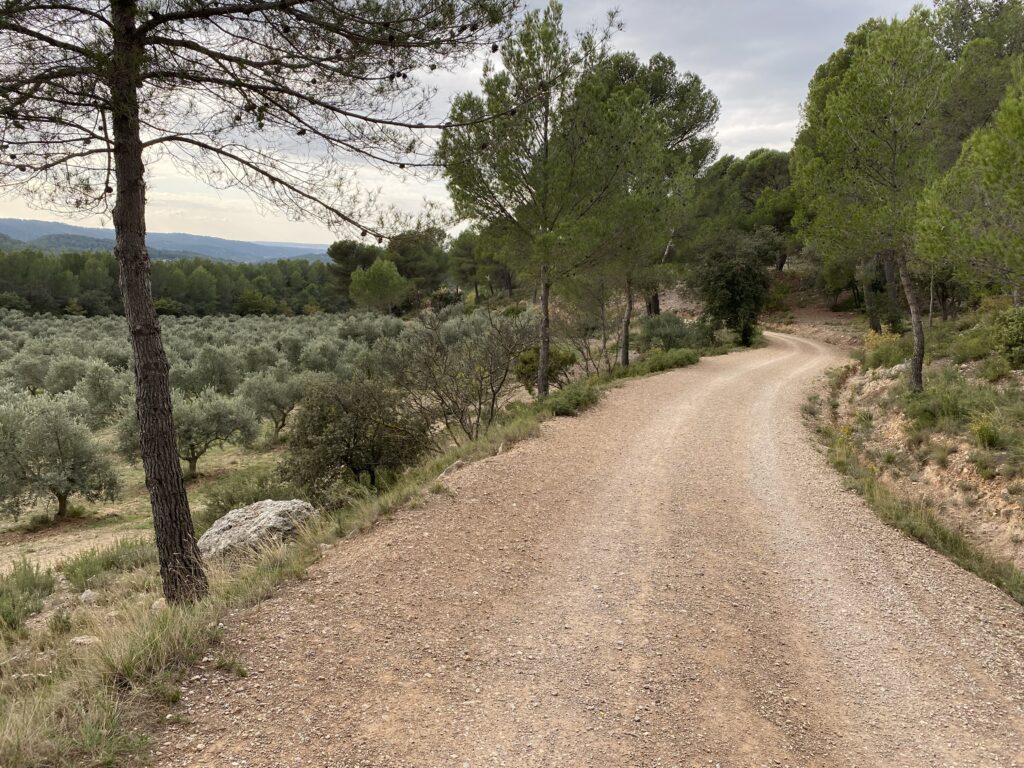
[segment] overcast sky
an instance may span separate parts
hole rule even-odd
[[[723,110],[717,131],[722,153],[742,155],[757,147],[789,148],[796,130],[800,103],[816,67],[841,45],[845,35],[871,16],[907,15],[914,3],[907,0],[637,0],[619,3],[626,29],[614,40],[617,48],[636,51],[643,59],[661,50],[675,59],[679,69],[696,72],[721,100]],[[149,180],[148,226],[151,231],[182,232],[246,240],[328,243],[335,237],[318,225],[279,219],[260,214],[243,193],[210,191],[176,172],[172,166],[152,168]],[[446,200],[443,182],[379,177],[367,177],[367,184],[381,189],[381,198],[412,212],[426,199]],[[567,25],[575,30],[601,21],[609,6],[590,0],[564,0]],[[453,92],[476,88],[480,69],[444,77],[439,100],[446,102]],[[17,200],[0,199],[0,217],[56,219],[51,213],[32,210]],[[437,111],[442,115],[446,110],[442,102]]]

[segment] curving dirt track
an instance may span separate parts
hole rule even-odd
[[[438,496],[329,551],[304,580],[229,622],[225,651],[238,657],[250,675],[241,680],[207,666],[186,686],[181,724],[169,726],[156,740],[158,766],[374,766],[380,768],[794,766],[1024,766],[1024,610],[992,587],[880,523],[841,482],[812,445],[799,415],[808,384],[841,356],[825,344],[770,333],[768,348],[702,361],[699,366],[629,383],[581,418],[549,422],[539,438],[457,472],[447,482],[453,494]]]

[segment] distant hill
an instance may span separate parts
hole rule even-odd
[[[90,237],[81,235],[55,234],[38,237],[28,242],[19,242],[18,247],[31,247],[47,253],[98,251],[111,251],[114,244],[113,240]],[[199,253],[167,250],[150,246],[149,253],[153,260],[167,261],[192,258],[211,258]]]
[[[324,260],[327,246],[286,243],[256,243],[180,233],[147,233],[147,241],[153,258],[163,260],[190,258],[198,256],[225,261],[256,263],[289,259]],[[91,227],[84,227],[56,222],[0,218],[0,249],[29,246],[52,252],[75,250],[111,250],[114,242],[114,230]]]

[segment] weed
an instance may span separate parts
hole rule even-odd
[[[48,622],[48,628],[51,633],[56,636],[69,634],[72,628],[70,613],[66,608],[60,608],[52,614]]]
[[[130,570],[157,563],[157,554],[153,542],[141,539],[122,539],[109,548],[87,550],[64,562],[61,566],[61,570],[73,588],[82,591],[91,586],[99,586],[103,576]]]
[[[982,378],[991,383],[997,382],[1007,378],[1012,373],[1012,369],[1008,360],[1002,355],[993,355],[985,359],[981,367],[979,372]]]
[[[990,451],[980,450],[972,453],[970,459],[975,466],[980,476],[986,480],[992,480],[998,476],[998,464],[996,458]]]
[[[869,332],[865,339],[864,346],[864,363],[866,368],[892,368],[908,359],[911,353],[911,342],[909,338],[895,333],[881,333]]]
[[[55,578],[50,571],[45,571],[23,559],[15,564],[10,573],[0,577],[0,635],[15,632],[21,628],[27,618],[43,608],[43,599],[53,592],[56,582]]]
[[[979,414],[972,419],[970,425],[970,431],[979,446],[985,449],[1000,449],[1006,447],[1008,441],[992,414]]]
[[[248,676],[248,671],[237,658],[223,655],[219,655],[214,662],[214,668],[232,675],[238,678],[244,678]]]

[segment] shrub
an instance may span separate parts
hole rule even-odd
[[[641,375],[666,371],[695,364],[700,360],[700,353],[691,349],[683,349],[661,350],[656,349],[646,355],[639,363],[632,367],[632,375]]]
[[[401,470],[415,461],[432,446],[432,423],[410,405],[404,394],[378,380],[355,372],[329,380],[315,382],[308,388],[293,425],[285,465],[285,476],[291,478],[315,498],[339,480],[357,481],[366,475],[371,485],[376,486],[384,474]]]
[[[1012,371],[1012,369],[1007,359],[1001,355],[992,355],[985,360],[980,369],[980,375],[988,382],[997,382],[1009,376]]]
[[[44,598],[53,592],[56,582],[53,574],[38,567],[23,559],[16,563],[10,573],[0,577],[0,634],[7,634],[17,631],[28,617],[42,609]]]
[[[591,379],[583,379],[563,387],[539,402],[539,406],[544,410],[556,416],[570,417],[575,416],[596,404],[600,399],[601,394],[598,385]]]
[[[577,353],[570,348],[560,345],[552,344],[550,348],[548,368],[548,379],[551,385],[558,388],[564,388],[570,382],[572,371],[579,361]],[[539,365],[539,348],[535,347],[522,352],[516,364],[514,371],[517,380],[530,394],[534,393]]]
[[[95,548],[84,551],[64,562],[59,568],[73,588],[82,591],[88,587],[97,585],[97,577],[108,573],[128,571],[157,563],[157,552],[153,541],[142,539],[121,539],[111,546],[103,549]]]
[[[995,340],[1005,354],[1010,364],[1016,369],[1024,368],[1024,307],[1016,307],[999,314],[995,321]]]
[[[215,521],[231,510],[264,500],[290,500],[301,496],[300,488],[286,480],[274,467],[252,467],[236,471],[212,482],[204,488],[205,507],[193,515],[197,537],[209,529]]]
[[[410,323],[399,340],[374,347],[387,350],[382,357],[391,376],[430,421],[442,422],[456,444],[464,439],[474,440],[489,430],[499,413],[515,394],[513,370],[523,351],[529,347],[534,333],[532,318],[528,312],[509,314],[478,310],[469,315],[449,312],[440,314],[425,313],[421,322]]]
[[[880,334],[870,330],[865,339],[864,346],[864,363],[866,368],[891,368],[907,360],[911,353],[911,340],[895,333],[884,332]]]
[[[667,350],[686,348],[694,349],[714,346],[715,340],[714,329],[705,323],[688,322],[676,315],[668,313],[649,316],[642,319],[641,328],[640,351],[646,351],[656,348]]]
[[[915,428],[922,429],[940,428],[946,431],[954,431],[964,424],[971,414],[991,410],[992,398],[988,388],[970,384],[954,369],[944,368],[930,378],[924,391],[919,393],[907,392],[901,395],[903,409]]]
[[[960,334],[954,338],[950,346],[950,353],[953,360],[959,364],[986,358],[993,351],[993,342],[991,330],[986,327],[980,327]]]
[[[999,449],[1006,446],[1006,439],[998,423],[991,414],[979,414],[972,419],[970,426],[970,431],[980,447],[987,449]]]

